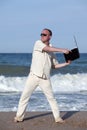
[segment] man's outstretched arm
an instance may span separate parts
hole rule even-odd
[[[52,67],[55,69],[64,67],[70,64],[71,62],[72,61],[68,61],[68,62],[57,64],[54,66]]]
[[[54,47],[47,46],[43,48],[43,51],[48,52],[59,52],[67,54],[71,51],[67,49],[58,48]]]

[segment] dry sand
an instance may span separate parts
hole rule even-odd
[[[16,113],[14,112],[0,112],[0,130],[87,130],[87,113],[86,111],[80,112],[73,111],[65,112],[61,112],[61,116],[65,121],[65,123],[63,124],[55,123],[52,113],[47,111],[48,112],[26,112],[26,114],[23,122],[19,123],[14,123],[14,121],[13,120]]]

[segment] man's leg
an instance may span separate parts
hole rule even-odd
[[[58,106],[57,102],[54,97],[51,84],[50,80],[46,80],[42,79],[40,81],[40,86],[42,90],[47,98],[48,101],[50,105],[54,116],[55,122],[59,122],[62,123],[63,121],[60,117],[59,107]]]
[[[25,113],[26,108],[28,104],[28,102],[32,93],[37,86],[38,84],[38,79],[35,75],[31,74],[30,74],[27,79],[24,89],[19,102],[17,113],[15,118],[15,122],[19,121],[23,121],[23,120]]]

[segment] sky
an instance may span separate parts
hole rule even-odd
[[[75,35],[78,44],[79,50],[82,53],[87,53],[87,0],[35,0],[0,0],[0,53],[31,53],[33,49],[34,44],[36,40],[40,39],[40,35],[41,31],[45,28],[48,28],[52,30],[53,34],[51,41],[52,45],[56,47],[63,48],[71,49],[75,47],[75,43],[73,37]]]

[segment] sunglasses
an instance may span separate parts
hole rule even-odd
[[[48,34],[41,33],[40,36],[47,36]]]

